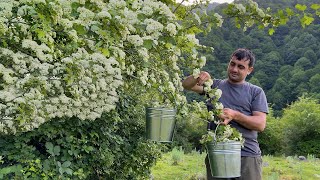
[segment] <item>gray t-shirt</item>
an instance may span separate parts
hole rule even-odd
[[[268,106],[266,97],[264,91],[259,87],[250,83],[246,82],[242,84],[231,84],[228,80],[224,80],[216,79],[214,81],[213,88],[218,88],[222,90],[222,95],[219,101],[223,104],[225,108],[229,108],[240,112],[246,115],[252,115],[252,111],[258,111],[268,113]],[[261,155],[261,151],[257,140],[258,132],[253,130],[248,129],[244,127],[235,121],[231,121],[230,123],[232,127],[234,127],[240,131],[245,139],[244,147],[241,151],[241,156],[248,156],[253,157]],[[212,105],[208,102],[208,109],[212,109]]]

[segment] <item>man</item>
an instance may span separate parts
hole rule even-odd
[[[241,48],[236,50],[232,55],[227,70],[228,78],[223,80],[215,79],[213,84],[213,88],[217,87],[222,90],[222,95],[219,100],[224,106],[223,112],[220,117],[223,125],[231,124],[231,126],[237,128],[242,134],[245,139],[244,147],[241,150],[241,177],[235,179],[248,180],[262,180],[262,162],[261,153],[257,139],[257,133],[263,131],[266,125],[266,115],[268,112],[268,107],[266,97],[264,91],[259,87],[251,84],[245,81],[246,77],[253,71],[253,67],[255,62],[255,58],[253,54],[250,50]],[[201,72],[198,78],[196,79],[192,76],[187,77],[183,82],[183,87],[188,90],[191,90],[200,94],[204,94],[203,89],[203,83],[212,77],[206,72]],[[211,174],[208,160],[206,157],[207,175],[208,180],[214,179]],[[212,108],[212,104],[208,104],[208,109]]]

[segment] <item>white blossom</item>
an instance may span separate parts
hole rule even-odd
[[[192,76],[196,79],[198,78],[200,73],[200,69],[197,68],[193,70]]]
[[[172,23],[170,23],[166,26],[166,30],[169,32],[170,36],[173,36],[177,34],[176,25]]]
[[[235,6],[242,14],[246,13],[246,8],[241,4],[235,4]]]
[[[128,42],[129,42],[135,46],[136,47],[144,45],[143,44],[143,39],[138,35],[129,35],[127,38]]]
[[[195,36],[195,34],[189,34],[186,36],[188,41],[193,43],[197,45],[199,45],[199,41]]]
[[[146,29],[147,33],[151,34],[152,33],[157,33],[162,31],[163,29],[163,25],[159,22],[152,19],[145,19],[144,23],[147,25]]]
[[[215,104],[216,109],[221,110],[224,108],[222,103],[218,102]]]
[[[222,90],[220,89],[216,89],[215,94],[215,96],[218,100],[222,95]]]

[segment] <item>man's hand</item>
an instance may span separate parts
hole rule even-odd
[[[235,118],[237,114],[239,112],[228,108],[224,108],[222,114],[219,116],[222,120],[221,124],[224,125],[230,124],[229,123],[230,121],[234,119],[235,119]]]
[[[224,125],[226,125],[230,123],[230,121],[234,120],[235,121],[248,129],[258,131],[260,132],[264,130],[266,125],[266,113],[257,111],[253,111],[253,114],[250,116],[248,116],[238,111],[227,108],[224,108],[222,114],[219,116],[222,120],[221,124]]]
[[[203,72],[200,72],[199,77],[197,79],[197,85],[202,86],[207,80],[211,79],[211,77],[209,73],[205,71],[201,71]]]
[[[211,79],[210,73],[203,71],[199,74],[198,78],[194,78],[194,76],[192,75],[188,76],[184,81],[183,79],[182,86],[187,90],[191,90],[198,93],[203,93],[203,85],[207,80]]]

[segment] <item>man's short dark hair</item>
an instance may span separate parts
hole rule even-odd
[[[249,67],[253,67],[255,63],[255,57],[253,53],[248,49],[244,48],[240,48],[236,50],[235,50],[231,56],[231,58],[234,57],[238,58],[236,59],[239,60],[249,60]]]

